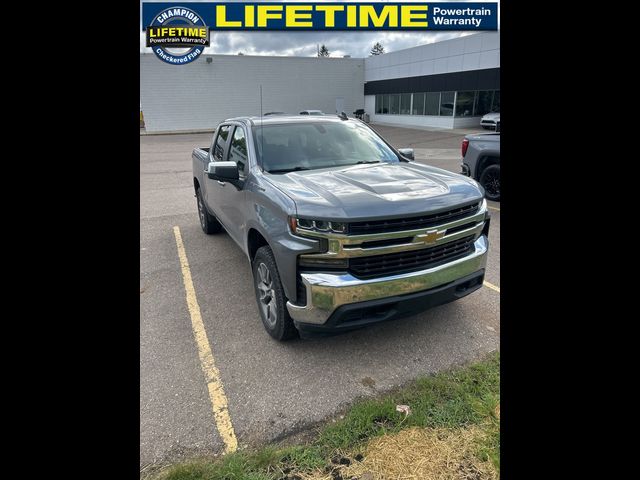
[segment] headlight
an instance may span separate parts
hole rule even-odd
[[[483,198],[480,207],[480,211],[485,210],[487,210],[487,202],[486,198]]]
[[[289,223],[292,233],[304,234],[304,232],[334,233],[343,234],[347,232],[347,224],[343,222],[337,222],[321,220],[301,219],[293,217],[289,217]]]

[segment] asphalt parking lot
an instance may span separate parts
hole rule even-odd
[[[211,133],[175,135],[141,135],[140,141],[140,468],[146,471],[150,465],[199,454],[220,453],[225,446],[214,417],[187,303],[174,227],[179,228],[205,330],[226,397],[232,427],[240,447],[284,438],[328,417],[357,398],[382,392],[417,377],[473,360],[499,347],[500,323],[500,204],[490,202],[492,218],[486,281],[490,284],[462,299],[409,318],[381,324],[334,337],[278,343],[263,330],[255,301],[250,266],[245,256],[226,234],[207,236],[200,229],[192,184],[191,152],[194,147],[210,145]],[[395,147],[414,147],[417,160],[459,173],[459,153],[462,136],[472,130],[417,130],[373,125]]]

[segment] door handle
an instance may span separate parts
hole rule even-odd
[[[226,184],[227,183],[217,180],[217,183],[222,186],[225,186]]]

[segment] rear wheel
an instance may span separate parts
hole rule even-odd
[[[202,197],[201,191],[199,188],[196,192],[197,204],[200,223],[203,230],[206,234],[211,234],[220,232],[222,230],[222,226],[213,215],[209,214],[207,210]]]
[[[500,200],[500,164],[493,164],[484,169],[480,177],[479,182],[485,190],[485,195],[488,200],[496,201]]]
[[[286,307],[287,300],[281,283],[274,256],[269,246],[262,246],[256,253],[252,266],[256,298],[260,315],[265,328],[272,337],[278,340],[287,340],[295,337],[298,333]]]

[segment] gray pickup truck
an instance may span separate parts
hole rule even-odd
[[[252,268],[255,293],[261,320],[269,334],[279,340],[353,329],[372,323],[412,314],[465,296],[482,286],[488,246],[489,215],[482,188],[471,178],[414,162],[412,149],[395,149],[363,122],[340,116],[293,116],[243,117],[228,119],[216,127],[210,147],[193,149],[192,158],[194,187],[201,227],[207,235],[225,230],[246,255]]]
[[[478,181],[485,190],[485,195],[487,199],[494,201],[500,201],[500,133],[491,133],[487,134],[478,134],[468,135],[463,138],[461,147],[462,159],[461,165],[462,169],[462,173]]]

